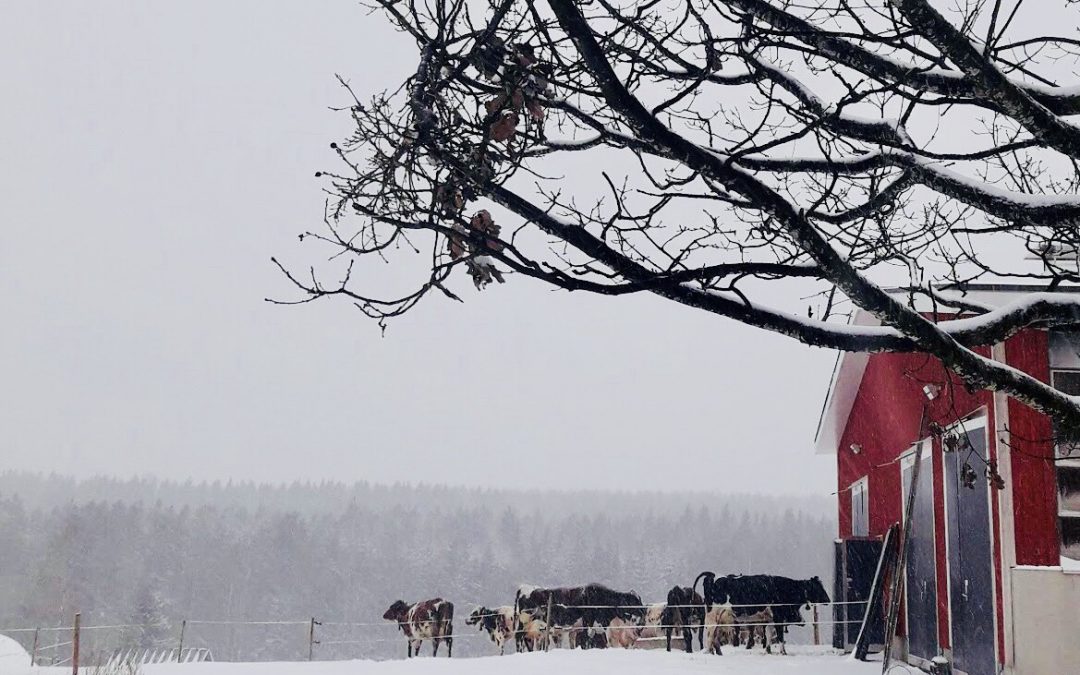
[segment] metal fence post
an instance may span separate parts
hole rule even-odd
[[[76,613],[74,616],[73,635],[72,646],[72,671],[73,675],[78,675],[79,665],[80,637],[80,633],[81,613]]]
[[[813,619],[813,643],[815,646],[820,645],[819,620],[818,604],[812,605]]]
[[[184,639],[186,628],[186,618],[181,623],[181,627],[180,632],[177,653],[177,663],[181,662]]]
[[[33,668],[36,664],[36,657],[39,641],[39,634],[40,628],[35,628],[34,632],[32,652],[31,653],[31,662],[30,664]]]

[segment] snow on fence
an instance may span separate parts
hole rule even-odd
[[[178,625],[170,622],[82,625],[77,613],[73,625],[48,627],[0,627],[0,634],[33,636],[29,653],[31,666],[44,665],[60,666],[70,663],[73,675],[78,675],[80,664],[109,665],[137,658],[140,664],[147,657],[154,663],[181,663],[214,660],[211,651],[207,646],[185,646],[185,633],[190,641],[189,627],[253,627],[266,629],[275,627],[304,628],[307,660],[315,660],[316,647],[369,646],[384,643],[403,643],[404,637],[396,635],[398,626],[392,621],[319,621],[314,617],[298,620],[186,619],[179,622],[179,634],[173,646],[158,645],[136,649],[111,648],[108,658],[80,657],[80,644],[86,632],[104,632],[137,629],[169,628]],[[861,619],[836,620],[820,618],[818,608],[822,606],[865,604],[865,601],[839,601],[832,603],[779,603],[771,606],[797,606],[810,608],[813,616],[806,621],[806,627],[813,631],[813,644],[820,644],[819,627],[861,623]],[[324,634],[331,629],[361,629],[361,638],[325,639]],[[575,609],[647,609],[651,605],[582,605]],[[459,640],[488,639],[487,634],[478,630],[443,636]],[[776,622],[738,622],[739,627],[764,627],[781,625]],[[48,645],[41,645],[42,636],[68,633]],[[649,624],[653,629],[682,628],[681,625]],[[59,650],[70,646],[69,654],[62,658]],[[674,605],[679,608],[700,608],[702,605]],[[732,608],[751,607],[756,605],[731,605]],[[498,616],[497,611],[477,616]],[[462,615],[456,618],[462,621],[466,618]]]

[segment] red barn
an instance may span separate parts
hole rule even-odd
[[[911,517],[911,540],[905,565],[906,586],[895,651],[917,666],[943,655],[958,673],[970,675],[1080,673],[1080,449],[1057,444],[1048,418],[1003,395],[970,390],[935,359],[920,354],[843,354],[837,360],[817,434],[817,452],[836,454],[839,538],[882,537],[892,524],[901,521],[918,444],[924,449]],[[1080,332],[1031,328],[979,352],[1021,370],[1074,395],[1080,394]],[[969,300],[997,307],[1021,297],[1030,288],[990,285],[969,288]],[[873,325],[872,317],[859,315],[854,323]]]

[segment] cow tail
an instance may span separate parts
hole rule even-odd
[[[701,596],[705,602],[706,610],[707,611],[711,609],[709,599],[710,594],[708,591],[707,587],[712,579],[715,579],[716,574],[709,571],[704,571],[695,578],[692,588],[693,593],[697,593],[697,585],[702,578],[706,578],[707,580],[703,586],[703,590]]]

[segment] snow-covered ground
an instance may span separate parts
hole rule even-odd
[[[740,649],[727,649],[723,656],[618,649],[583,651],[557,650],[546,653],[527,653],[488,657],[452,659],[423,657],[390,661],[330,661],[318,662],[160,664],[140,667],[140,675],[575,675],[786,675],[869,675],[881,672],[881,663],[862,663],[828,649],[792,646],[789,656],[767,655],[757,651],[749,653]],[[25,668],[20,671],[5,670],[3,675],[63,675],[70,672],[69,668]],[[82,669],[88,675],[96,675],[94,669]]]

